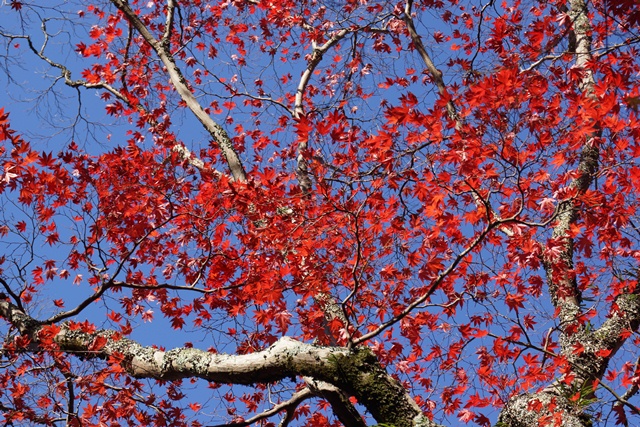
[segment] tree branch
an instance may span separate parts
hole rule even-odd
[[[46,30],[46,22],[42,22],[42,30],[44,38],[42,46],[38,49],[33,43],[30,36],[11,34],[0,32],[0,35],[9,39],[21,39],[26,40],[29,49],[38,57],[49,65],[60,70],[60,75],[66,85],[75,88],[83,87],[87,89],[105,90],[131,108],[146,116],[146,121],[152,126],[157,126],[158,122],[151,118],[148,111],[142,104],[138,103],[134,105],[126,95],[112,85],[104,81],[92,83],[82,79],[73,79],[71,71],[64,65],[54,61],[44,53],[48,43],[48,34]],[[180,144],[176,144],[173,149],[182,159],[200,171],[204,171],[204,162],[196,157],[184,146]],[[131,42],[131,29],[127,41],[127,48],[125,51],[125,60],[122,62],[127,62],[128,48]],[[217,177],[223,175],[220,171],[208,168],[207,171]],[[121,79],[123,87],[126,89],[125,77],[127,68],[123,68]],[[170,4],[174,5],[171,10],[178,6],[170,0]],[[172,18],[166,22],[173,22]]]
[[[563,201],[558,207],[556,218],[557,223],[552,232],[552,242],[561,246],[560,253],[552,257],[544,254],[543,261],[547,273],[552,302],[559,311],[559,318],[564,331],[563,336],[567,339],[561,339],[561,344],[565,353],[572,353],[575,340],[567,337],[575,332],[577,318],[581,313],[580,303],[582,298],[573,273],[574,266],[573,259],[573,239],[569,234],[570,229],[577,219],[578,209],[574,196],[570,199]],[[592,58],[591,51],[591,27],[588,16],[586,3],[582,0],[572,0],[569,14],[572,19],[576,42],[575,54],[577,67],[583,68],[585,74],[579,87],[588,98],[595,101],[594,89],[595,83],[592,71],[588,69],[587,62]],[[578,175],[568,186],[578,195],[582,194],[587,191],[596,176],[598,169],[599,149],[592,141],[602,133],[598,130],[586,138],[577,169]]]
[[[293,116],[296,119],[300,119],[304,115],[303,102],[303,98],[305,90],[312,75],[325,53],[349,32],[347,29],[342,29],[335,34],[326,42],[320,47],[313,41],[313,52],[306,68],[302,75],[297,88],[295,98]],[[307,141],[301,141],[298,146],[297,167],[296,171],[301,190],[305,194],[309,194],[312,184],[309,174],[307,161],[304,154],[308,146]]]
[[[175,10],[178,6],[176,0],[167,0],[167,11],[166,16],[165,29],[160,42],[164,50],[168,52],[170,51],[171,35],[173,28],[174,22]]]
[[[154,37],[135,12],[131,8],[127,0],[110,0],[124,15],[131,24],[145,40],[158,56],[165,67],[172,83],[181,98],[218,145],[225,159],[233,177],[236,181],[245,182],[247,178],[243,165],[233,146],[231,139],[225,130],[207,114],[191,91],[185,78],[168,48]]]
[[[422,304],[437,290],[444,279],[455,270],[457,266],[470,252],[474,250],[495,227],[501,224],[497,222],[493,222],[488,225],[467,247],[458,254],[450,265],[443,271],[439,275],[431,284],[427,290],[421,296],[417,298],[398,314],[394,316],[380,325],[372,331],[358,338],[353,341],[354,345],[362,343],[375,337],[391,326],[395,324],[404,318]]]
[[[349,399],[349,397],[344,391],[333,385],[323,381],[318,381],[312,378],[304,378],[308,388],[315,394],[323,398],[332,406],[333,411],[336,416],[345,427],[366,427],[366,424]]]
[[[309,388],[305,388],[293,394],[291,398],[286,401],[282,402],[263,412],[243,421],[217,425],[205,426],[208,427],[245,427],[271,417],[284,410],[287,413],[280,424],[281,427],[285,427],[289,424],[286,421],[292,417],[293,413],[300,403],[314,395],[314,393]]]
[[[411,17],[413,0],[407,0],[404,11],[403,19],[409,32],[413,44],[420,55],[427,68],[427,70],[435,83],[438,90],[441,95],[445,95],[447,92],[446,86],[443,79],[443,75],[441,71],[437,69],[426,49],[419,34],[417,33],[412,16]],[[462,129],[462,121],[458,114],[455,106],[452,100],[449,100],[446,105],[449,118],[455,122],[457,131]]]
[[[372,415],[379,423],[392,424],[398,427],[416,427],[435,426],[424,414],[402,385],[388,374],[376,357],[368,348],[347,349],[343,347],[317,346],[305,343],[286,337],[281,338],[269,347],[254,353],[237,355],[219,354],[192,348],[177,348],[167,351],[160,350],[156,347],[144,346],[111,330],[101,330],[90,333],[63,323],[52,333],[49,325],[46,330],[47,342],[43,347],[40,334],[45,326],[25,313],[9,301],[0,301],[0,317],[4,318],[24,336],[29,337],[32,345],[45,351],[55,345],[58,351],[88,359],[98,358],[116,360],[129,375],[138,378],[150,378],[167,381],[188,378],[198,378],[218,383],[243,384],[268,383],[299,376],[313,378],[319,394],[334,404],[339,417],[351,427],[363,427],[357,420],[355,409],[348,407],[346,396],[354,396]],[[322,383],[326,383],[336,388],[328,387]]]

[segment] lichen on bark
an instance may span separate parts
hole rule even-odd
[[[572,402],[565,396],[545,391],[532,394],[521,394],[513,397],[502,410],[495,427],[530,427],[542,425],[560,425],[564,427],[592,427],[591,417],[583,411],[585,408]]]
[[[428,426],[436,425],[426,417],[415,402],[407,393],[403,386],[387,373],[371,350],[367,348],[359,348],[354,350],[348,355],[338,354],[332,357],[331,361],[335,368],[335,384],[344,389],[349,393],[356,397],[359,403],[363,404],[380,424],[391,425],[398,427],[412,427],[417,425]]]

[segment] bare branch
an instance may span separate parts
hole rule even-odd
[[[620,396],[610,387],[602,382],[600,384],[608,391],[613,395],[617,402],[613,404],[614,411],[616,407],[623,411],[622,406],[627,406],[634,414],[639,415],[640,413],[640,408],[629,401],[629,399],[637,394],[640,389],[637,383],[632,384],[625,393]],[[636,361],[635,365],[634,370],[638,371],[637,370],[640,366],[640,356]]]
[[[411,17],[413,0],[407,0],[404,11],[403,19],[406,25],[412,40],[414,46],[420,55],[427,68],[430,75],[434,81],[438,90],[441,95],[445,95],[447,91],[446,86],[443,79],[443,75],[441,71],[437,69],[426,49],[419,34],[417,33],[412,16]],[[452,100],[449,100],[446,105],[449,118],[455,121],[457,130],[462,130],[462,121],[458,114],[455,106]]]
[[[263,412],[241,422],[237,422],[208,426],[206,427],[245,427],[271,417],[283,411],[287,411],[285,416],[279,426],[285,427],[289,422],[284,422],[291,419],[295,410],[301,402],[314,396],[314,393],[309,388],[305,388],[300,391],[296,392],[291,398],[286,401],[282,402]]]
[[[105,90],[110,93],[129,107],[136,110],[147,117],[147,121],[151,126],[155,126],[159,123],[150,117],[145,107],[140,103],[133,104],[130,99],[123,93],[112,85],[104,81],[100,81],[95,83],[90,83],[82,79],[73,79],[71,71],[64,65],[54,61],[45,54],[45,50],[48,38],[45,22],[43,22],[42,29],[44,36],[44,41],[42,45],[39,49],[34,46],[30,37],[21,35],[9,34],[0,32],[1,36],[11,39],[22,39],[26,40],[30,50],[37,56],[52,67],[59,69],[62,78],[66,85],[75,88],[83,87],[87,89],[101,90]],[[184,146],[180,144],[176,144],[173,149],[182,159],[200,171],[204,172],[204,162],[196,157]],[[207,171],[217,177],[223,176],[221,172],[215,169],[207,169]],[[127,48],[125,51],[125,63],[128,53],[128,48],[131,42],[131,28],[127,40]],[[122,72],[121,81],[126,88],[125,79],[127,67],[125,67]],[[173,0],[169,2],[173,5]]]
[[[101,297],[111,286],[108,284],[103,284],[97,288],[93,294],[84,300],[75,307],[74,308],[61,313],[59,313],[51,317],[42,323],[48,324],[52,324],[74,316],[82,312],[86,308]]]

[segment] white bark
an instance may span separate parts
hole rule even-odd
[[[86,359],[95,358],[119,358],[121,366],[133,377],[172,380],[187,378],[200,378],[212,382],[238,384],[272,383],[289,378],[306,377],[312,391],[331,403],[336,414],[347,427],[364,427],[346,396],[353,396],[364,406],[378,422],[403,427],[435,427],[403,387],[382,368],[371,351],[365,347],[351,350],[343,347],[317,346],[301,342],[291,338],[283,337],[266,349],[254,353],[238,355],[218,354],[193,348],[179,348],[163,351],[154,347],[144,346],[113,331],[102,330],[91,333],[71,328],[64,322],[52,339],[60,351]],[[40,334],[44,326],[7,300],[0,301],[0,317],[5,319],[23,335],[30,337],[36,351],[40,341]]]

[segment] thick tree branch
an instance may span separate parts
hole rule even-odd
[[[575,339],[569,337],[575,332],[577,318],[581,312],[581,293],[578,289],[573,269],[573,239],[569,234],[570,229],[577,219],[578,211],[577,203],[574,197],[559,204],[556,225],[553,230],[551,244],[560,246],[560,252],[552,256],[544,256],[543,261],[547,272],[552,302],[559,311],[559,317],[561,326],[565,332],[561,338],[561,344],[565,353],[572,352]],[[588,99],[595,100],[594,90],[595,82],[592,71],[588,69],[587,64],[592,57],[591,52],[591,27],[588,16],[587,4],[582,0],[572,0],[569,14],[573,22],[573,31],[576,41],[575,53],[576,61],[576,66],[582,68],[584,73],[580,88]],[[576,196],[584,193],[594,180],[598,170],[599,150],[594,141],[600,134],[599,130],[588,136],[584,142],[581,156],[577,169],[578,176],[569,184]]]
[[[575,376],[568,390],[562,378],[534,396],[523,395],[513,398],[502,412],[500,420],[509,425],[534,425],[525,419],[535,416],[539,420],[543,414],[532,411],[532,398],[544,402],[553,398],[559,411],[548,415],[557,417],[558,412],[563,426],[591,426],[590,419],[579,405],[570,402],[576,390],[581,391],[582,397],[588,399],[594,396],[593,381],[602,378],[611,359],[632,332],[637,330],[640,323],[640,303],[637,291],[619,296],[614,303],[609,318],[597,329],[586,328],[579,320],[581,313],[581,292],[578,288],[574,270],[573,238],[569,231],[578,218],[578,204],[575,198],[587,191],[598,173],[599,151],[595,141],[602,133],[596,126],[596,131],[585,138],[576,177],[569,185],[573,197],[560,203],[557,210],[556,221],[549,244],[561,249],[552,255],[548,254],[542,258],[547,274],[552,303],[558,309],[561,331],[560,338],[561,354],[565,357]],[[571,0],[569,15],[573,24],[571,35],[575,41],[575,66],[582,69],[583,77],[579,85],[586,99],[596,102],[594,73],[589,69],[588,62],[592,59],[591,28],[587,6],[584,0]],[[626,403],[623,399],[618,398],[619,402]]]
[[[344,391],[333,385],[323,381],[319,381],[308,377],[304,379],[309,389],[317,396],[324,398],[332,407],[333,411],[336,416],[345,427],[366,427],[366,424],[351,402],[348,395]]]
[[[372,415],[379,423],[392,424],[398,427],[435,426],[423,413],[401,384],[388,374],[368,348],[351,350],[343,347],[314,346],[284,336],[268,348],[254,353],[238,355],[218,354],[192,348],[176,348],[165,352],[155,347],[146,347],[113,331],[105,330],[88,333],[64,323],[49,338],[61,351],[87,359],[96,358],[119,360],[120,365],[133,377],[172,380],[188,378],[200,378],[212,382],[238,384],[270,383],[293,377],[303,376],[332,385],[335,389],[316,382],[317,392],[335,405],[338,416],[352,427],[363,427],[357,420],[355,411],[346,404],[344,396],[354,396]],[[41,342],[40,334],[45,326],[25,313],[9,301],[0,301],[0,317],[4,318],[23,335],[29,337],[33,345],[38,346]]]
[[[581,414],[583,408],[580,405],[570,401],[568,397],[570,397],[546,391],[536,393],[532,394],[524,393],[516,396],[508,402],[501,412],[496,425],[512,427],[527,427],[545,425],[560,425],[564,427],[592,427],[591,421],[588,417]]]
[[[175,11],[178,6],[176,0],[167,0],[167,7],[165,27],[160,43],[168,53],[170,49],[171,37],[173,30],[174,23]]]

